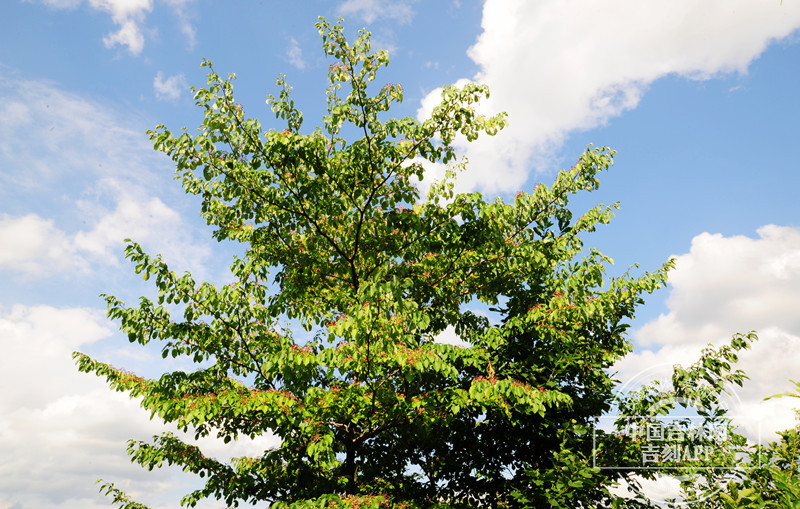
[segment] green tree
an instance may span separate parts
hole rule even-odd
[[[131,458],[146,468],[173,463],[206,479],[205,486],[182,499],[188,506],[207,496],[231,503],[260,501],[304,507],[340,506],[573,507],[612,501],[607,487],[624,473],[592,469],[591,419],[612,408],[614,382],[606,369],[632,349],[625,330],[644,294],[664,285],[668,266],[640,276],[605,277],[608,257],[585,247],[580,236],[611,220],[616,205],[596,206],[576,217],[568,206],[570,195],[598,188],[598,173],[611,166],[613,151],[590,148],[552,184],[517,194],[513,201],[485,201],[479,193],[455,194],[453,184],[459,163],[452,144],[456,136],[493,135],[505,125],[505,116],[484,117],[473,106],[489,94],[484,86],[444,87],[441,102],[424,122],[384,114],[403,97],[400,85],[374,86],[375,73],[389,62],[386,52],[372,52],[366,31],[349,44],[340,24],[317,23],[326,53],[336,60],[329,68],[328,110],[321,127],[307,131],[282,77],[280,94],[267,101],[286,129],[265,129],[233,100],[232,76],[224,79],[208,66],[208,84],[194,93],[206,117],[196,133],[173,134],[162,125],[149,133],[156,149],[172,157],[186,192],[202,197],[202,214],[218,239],[242,242],[247,252],[230,266],[236,282],[218,287],[171,271],[159,256],[151,257],[132,241],[125,251],[139,273],[154,280],[159,297],[131,306],[107,295],[108,313],[134,343],[160,342],[164,357],[187,357],[198,364],[196,371],[166,373],[158,379],[145,379],[76,353],[79,370],[105,377],[113,388],[138,398],[153,415],[203,436],[215,435],[226,440],[275,433],[282,445],[257,457],[218,462],[170,434],[128,444]],[[423,175],[422,161],[448,164],[448,175],[423,197],[415,184]],[[435,338],[450,326],[468,343],[465,347],[439,343]],[[305,328],[312,339],[299,340],[279,321],[288,319]],[[499,323],[469,309],[477,300],[493,307]],[[104,485],[117,501],[138,508],[111,484]]]

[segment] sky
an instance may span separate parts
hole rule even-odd
[[[790,379],[800,380],[800,205],[798,201],[800,129],[800,0],[673,0],[664,3],[635,0],[482,0],[308,0],[304,2],[177,0],[5,0],[0,13],[0,387],[0,509],[110,507],[93,482],[102,477],[154,508],[176,507],[181,495],[198,486],[195,480],[172,468],[150,473],[130,464],[124,449],[127,438],[145,439],[166,429],[123,394],[111,392],[99,378],[77,372],[70,355],[75,349],[148,377],[187,367],[178,360],[162,361],[158,351],[131,346],[106,317],[102,292],[131,302],[154,291],[135,274],[123,255],[125,237],[135,239],[150,253],[161,253],[174,270],[190,270],[198,280],[226,283],[235,246],[216,244],[198,214],[198,201],[183,194],[167,157],[153,151],[145,132],[159,124],[192,129],[202,120],[188,87],[206,83],[200,62],[207,57],[221,74],[236,72],[236,100],[267,127],[281,128],[264,103],[279,73],[285,73],[308,126],[322,122],[327,65],[314,24],[318,16],[343,17],[350,36],[364,26],[373,33],[373,47],[389,50],[391,63],[381,80],[403,84],[406,100],[395,114],[423,118],[438,101],[438,87],[466,79],[487,84],[493,93],[482,109],[508,112],[510,124],[500,135],[458,148],[470,160],[458,188],[506,198],[552,180],[559,169],[571,166],[589,143],[617,150],[615,164],[597,192],[575,198],[576,209],[620,201],[615,221],[585,239],[617,262],[609,271],[618,275],[635,263],[650,271],[676,256],[669,287],[647,298],[630,331],[637,349],[616,366],[623,387],[648,379],[667,379],[674,363],[691,364],[705,344],[722,344],[736,332],[758,331],[760,339],[739,363],[751,380],[726,398],[750,437],[765,437],[794,423],[790,400],[761,401],[764,397],[791,389]],[[250,453],[275,443],[271,437],[224,446],[209,438],[200,442],[207,454],[223,459]],[[217,501],[199,507],[222,507]]]

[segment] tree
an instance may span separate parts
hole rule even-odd
[[[684,485],[685,500],[695,506],[705,509],[761,509],[770,508],[779,509],[800,507],[800,422],[793,427],[778,433],[779,439],[763,445],[748,443],[742,435],[733,434],[730,444],[739,456],[732,468],[721,475],[706,475],[692,479]],[[786,397],[800,398],[800,383],[792,381],[795,386],[795,391],[776,395],[765,398]],[[796,415],[800,420],[800,410],[796,410]],[[714,493],[714,497],[708,497],[708,493]]]
[[[162,125],[149,133],[156,149],[171,156],[186,192],[202,197],[202,214],[218,239],[242,242],[247,252],[231,264],[236,282],[219,287],[171,271],[161,258],[148,256],[134,241],[125,250],[137,273],[154,280],[159,296],[132,306],[106,295],[109,314],[134,343],[161,342],[163,357],[187,357],[199,365],[193,372],[175,371],[149,381],[76,352],[79,369],[105,377],[114,389],[127,392],[155,415],[199,436],[215,435],[227,441],[274,432],[281,440],[281,447],[225,465],[169,434],[128,444],[132,460],[149,469],[168,462],[207,479],[205,486],[181,501],[191,506],[204,497],[218,497],[229,503],[264,501],[296,507],[348,506],[459,507],[574,507],[612,501],[608,486],[624,473],[592,469],[592,418],[612,408],[614,381],[606,369],[632,349],[624,331],[643,295],[664,285],[669,263],[654,273],[607,278],[604,269],[611,259],[584,246],[581,236],[610,221],[616,205],[599,205],[576,217],[569,206],[570,195],[598,188],[598,174],[612,165],[612,150],[588,148],[572,169],[560,172],[553,184],[518,193],[512,202],[484,200],[480,194],[453,192],[458,162],[452,142],[458,136],[493,135],[505,125],[505,116],[483,117],[473,107],[488,91],[484,86],[444,87],[441,103],[426,121],[387,118],[385,113],[404,96],[399,85],[374,86],[377,71],[389,62],[385,51],[371,52],[368,33],[362,31],[351,46],[340,25],[319,21],[324,51],[337,61],[329,67],[328,112],[320,128],[305,131],[284,77],[277,80],[282,92],[268,101],[286,129],[265,129],[233,100],[233,75],[224,80],[207,61],[208,85],[194,92],[205,118],[197,133],[175,135]],[[448,175],[421,197],[417,181],[423,177],[423,161],[448,164]],[[441,344],[435,338],[450,326],[468,345]],[[289,319],[314,335],[300,341],[278,321]],[[471,309],[477,300],[491,306],[498,322]],[[118,502],[132,504],[112,485],[106,485]]]

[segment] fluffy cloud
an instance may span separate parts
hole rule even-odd
[[[160,100],[175,100],[179,98],[182,92],[188,88],[186,82],[185,76],[182,74],[171,76],[165,79],[163,73],[159,71],[154,78],[153,86],[156,97]]]
[[[751,350],[741,355],[739,366],[751,379],[741,388],[735,387],[724,401],[750,436],[773,440],[772,432],[786,428],[793,424],[793,399],[762,401],[765,396],[792,390],[789,379],[797,379],[797,360],[800,356],[800,318],[797,313],[797,304],[800,300],[800,228],[769,225],[758,229],[758,238],[703,233],[694,238],[689,252],[676,257],[676,268],[670,275],[671,290],[667,301],[668,311],[635,331],[634,338],[639,345],[646,348],[626,358],[615,367],[620,371],[618,378],[633,386],[651,379],[669,380],[673,364],[689,365],[697,358],[703,345],[726,343],[734,333],[756,330],[760,337]]]
[[[440,333],[435,339],[436,342],[444,344],[448,344],[461,347],[469,347],[470,343],[464,340],[455,332],[455,328],[449,325],[445,330]]]
[[[75,248],[97,260],[116,266],[124,238],[130,238],[144,246],[150,253],[160,253],[175,271],[191,270],[199,278],[203,278],[205,273],[204,265],[211,254],[211,247],[204,241],[200,241],[193,235],[194,229],[178,212],[164,203],[159,198],[125,190],[117,181],[107,181],[100,187],[107,187],[102,192],[111,195],[114,205],[113,211],[102,207],[95,201],[80,202],[79,205],[89,217],[96,217],[95,224],[91,230],[77,232],[74,237]]]
[[[100,285],[115,295],[130,290],[122,280],[110,287],[104,277],[116,277],[124,237],[133,237],[152,253],[161,253],[175,270],[191,269],[201,280],[211,248],[195,236],[197,226],[179,211],[184,195],[171,183],[172,166],[149,146],[137,116],[38,81],[22,80],[8,73],[0,79],[0,201],[5,206],[0,218],[0,275],[24,276],[20,282],[7,277],[9,294],[33,278],[50,282],[54,275],[70,274],[83,290]],[[125,340],[111,334],[116,327],[105,320],[102,310],[19,305],[0,309],[0,387],[0,449],[5,453],[0,469],[0,508],[54,507],[60,509],[108,508],[108,501],[98,494],[94,481],[103,476],[154,508],[173,507],[182,495],[198,487],[197,481],[175,469],[149,473],[130,463],[124,449],[127,438],[146,439],[169,428],[148,419],[148,414],[123,394],[111,392],[100,378],[77,372],[70,355],[75,350],[87,351],[100,359],[151,376],[158,376],[159,365],[147,349],[128,349]],[[253,455],[276,443],[271,436],[253,442],[246,440],[226,447],[214,439],[202,439],[199,444],[207,454],[224,460],[233,455]],[[36,296],[46,302],[50,297],[43,293]],[[189,369],[169,365],[160,369]],[[197,507],[220,507],[211,502]],[[53,290],[71,290],[53,285]]]
[[[110,48],[118,45],[127,47],[130,53],[135,56],[140,54],[144,46],[144,38],[140,26],[146,15],[152,10],[153,0],[89,0],[90,7],[110,13],[113,22],[119,26],[118,30],[105,36],[103,40],[106,47]]]
[[[696,344],[706,338],[729,337],[733,332],[776,327],[783,330],[800,332],[800,317],[796,312],[800,295],[800,232],[797,228],[768,225],[757,230],[758,239],[741,236],[725,237],[720,234],[703,233],[693,238],[690,252],[676,257],[677,270],[669,276],[672,288],[668,302],[670,313],[643,327],[638,338],[644,345],[661,344]]]
[[[92,483],[98,477],[93,460],[108,454],[114,448],[118,449],[124,438],[119,434],[131,432],[130,405],[103,388],[101,381],[78,374],[70,358],[71,352],[79,347],[92,344],[109,336],[111,332],[100,312],[88,309],[57,309],[46,306],[28,307],[16,306],[11,309],[0,310],[0,337],[4,350],[0,363],[0,382],[5,389],[0,394],[0,443],[5,459],[0,468],[0,505],[33,501],[19,498],[21,494],[36,493],[47,506],[58,502],[55,497],[81,497],[94,490]],[[123,462],[117,461],[111,467],[115,470],[124,467]]]
[[[481,69],[471,80],[489,85],[493,96],[483,105],[486,112],[509,111],[510,126],[497,137],[483,139],[462,148],[471,161],[470,171],[462,177],[464,188],[480,187],[488,192],[514,191],[527,179],[530,169],[545,164],[571,131],[595,127],[636,106],[649,84],[665,75],[678,74],[691,79],[708,79],[721,73],[746,72],[748,65],[772,42],[788,36],[800,27],[800,3],[756,2],[749,0],[711,0],[700,3],[690,0],[655,3],[632,0],[612,0],[608,2],[544,0],[535,2],[498,0],[487,0],[484,5],[481,35],[467,53]],[[424,99],[418,115],[424,117],[439,100],[440,91],[435,90]]]

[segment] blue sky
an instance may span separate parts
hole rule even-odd
[[[666,377],[673,362],[689,363],[704,344],[724,342],[735,331],[759,330],[761,341],[741,361],[752,382],[731,396],[731,405],[753,436],[767,422],[765,433],[792,423],[787,401],[760,402],[767,395],[788,390],[800,356],[800,228],[798,217],[800,119],[800,4],[797,0],[613,1],[467,1],[359,0],[282,2],[178,0],[8,0],[0,9],[0,339],[4,352],[0,359],[0,509],[109,507],[91,483],[100,476],[115,481],[153,507],[172,507],[194,481],[173,470],[150,474],[128,464],[123,442],[130,437],[145,438],[163,429],[123,395],[110,393],[102,382],[76,372],[69,355],[76,348],[149,376],[182,366],[177,361],[161,364],[157,353],[131,347],[105,318],[101,291],[130,301],[153,290],[134,275],[122,254],[124,237],[133,237],[152,252],[161,252],[173,267],[215,282],[225,281],[234,247],[215,244],[197,214],[197,201],[183,195],[168,160],[153,151],[144,132],[162,123],[173,129],[196,126],[201,118],[187,87],[205,84],[199,61],[209,57],[221,73],[236,72],[237,101],[267,126],[279,127],[263,102],[279,73],[286,74],[309,128],[323,115],[326,61],[314,25],[318,16],[344,16],[350,34],[365,26],[373,33],[373,45],[390,50],[391,65],[380,80],[403,83],[406,100],[396,115],[424,115],[436,103],[437,87],[464,79],[487,83],[493,91],[485,110],[509,112],[511,126],[500,135],[461,149],[471,162],[460,187],[506,197],[552,179],[559,168],[569,167],[589,143],[618,150],[616,162],[596,193],[577,198],[577,207],[621,201],[616,221],[586,240],[616,260],[616,273],[637,261],[650,270],[677,255],[670,288],[648,299],[631,331],[638,349],[619,365],[621,381]],[[238,443],[232,450],[210,441],[202,443],[211,454],[229,458],[270,444],[269,436],[258,443]]]

